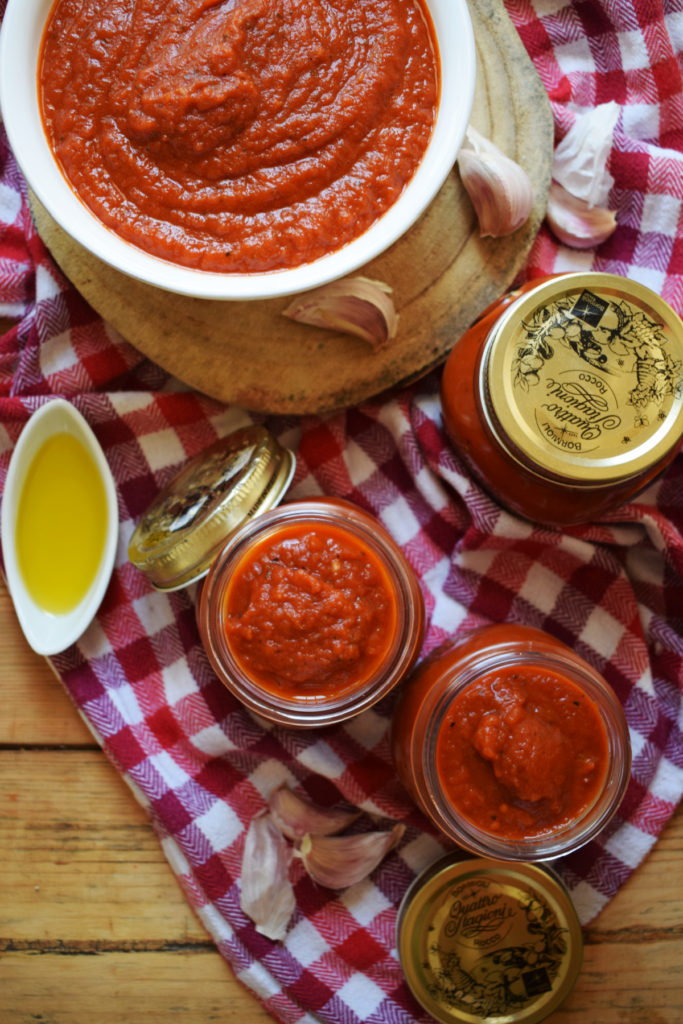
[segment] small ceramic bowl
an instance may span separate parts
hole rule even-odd
[[[67,400],[55,399],[40,407],[31,417],[22,432],[11,457],[2,498],[1,540],[8,587],[23,631],[30,646],[40,655],[54,655],[66,649],[82,635],[96,614],[113,571],[118,539],[118,505],[113,477],[97,439],[83,416]]]
[[[9,0],[0,35],[0,105],[10,144],[28,184],[53,219],[84,248],[119,271],[148,284],[180,294],[207,299],[242,300],[271,298],[309,290],[354,272],[386,250],[410,228],[435,197],[453,167],[468,124],[475,85],[475,47],[466,0],[424,0],[432,19],[440,61],[441,83],[439,105],[433,134],[420,166],[397,200],[366,232],[337,251],[299,267],[266,273],[221,274],[192,269],[159,259],[126,242],[103,225],[76,196],[62,174],[48,144],[40,115],[37,87],[37,69],[44,26],[55,0]]]

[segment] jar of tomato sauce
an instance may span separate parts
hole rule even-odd
[[[616,811],[628,785],[631,764],[629,734],[623,711],[611,687],[584,659],[547,633],[526,626],[503,624],[475,629],[430,655],[403,685],[392,723],[392,752],[399,778],[427,818],[447,837],[473,854],[510,861],[550,860],[573,851],[598,835]]]
[[[327,497],[282,503],[292,477],[296,459],[263,426],[251,425],[220,439],[187,463],[159,493],[142,516],[129,543],[129,558],[157,590],[172,591],[199,583],[197,618],[204,647],[218,678],[255,714],[272,722],[301,727],[327,725],[356,715],[384,697],[412,667],[423,643],[425,608],[418,579],[396,543],[375,517],[350,502]]]
[[[198,619],[203,643],[215,672],[230,691],[255,714],[270,721],[294,727],[326,726],[359,714],[384,697],[410,670],[420,651],[424,630],[424,605],[417,578],[395,542],[374,517],[349,502],[329,497],[289,502],[246,523],[231,535],[206,577],[200,597]]]
[[[490,306],[456,343],[443,368],[441,395],[445,431],[478,480],[500,504],[533,521],[562,526],[593,520],[633,497],[669,465],[680,448],[683,431],[683,323],[667,303],[644,285],[610,274],[593,272],[558,275],[531,281]]]

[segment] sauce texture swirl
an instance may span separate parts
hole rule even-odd
[[[440,780],[454,807],[483,830],[512,839],[522,839],[552,831],[585,814],[594,803],[604,783],[608,754],[608,739],[596,704],[568,679],[558,673],[522,665],[498,669],[469,684],[454,698],[440,731],[437,757]]]
[[[421,161],[432,132],[438,103],[439,65],[429,18],[420,0],[114,0],[57,0],[45,30],[39,80],[43,118],[50,145],[74,191],[101,221],[127,241],[165,260],[213,272],[261,272],[294,267],[335,251],[361,234],[396,201]]]
[[[396,628],[395,591],[378,556],[356,538],[329,524],[316,526],[292,524],[254,545],[237,565],[226,591],[223,624],[229,645],[247,675],[265,689],[292,699],[308,700],[342,694],[367,682],[381,665],[394,640]]]

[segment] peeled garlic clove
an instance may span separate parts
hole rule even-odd
[[[602,243],[616,230],[616,214],[602,207],[590,206],[586,200],[576,197],[558,183],[553,181],[550,188],[546,216],[549,226],[558,239],[570,248],[581,249],[592,248]]]
[[[366,878],[378,865],[388,852],[398,844],[405,830],[405,826],[399,823],[389,832],[374,832],[345,836],[304,836],[298,851],[310,876],[321,885],[334,889],[344,889]]]
[[[371,280],[363,277],[355,277],[336,281],[298,296],[282,311],[284,315],[296,321],[327,329],[355,335],[377,349],[395,336],[399,319],[391,296],[392,289],[383,282]]]
[[[360,816],[360,811],[348,811],[320,808],[295,793],[284,784],[273,792],[270,799],[270,812],[272,821],[284,836],[293,840],[300,840],[307,832],[316,835],[331,835],[342,831]]]
[[[267,813],[255,817],[250,824],[246,837],[242,863],[240,903],[243,912],[255,923],[257,931],[273,940],[281,940],[285,936],[288,924],[295,907],[294,891],[289,878],[289,868],[292,857],[292,850]]]
[[[465,141],[459,152],[458,161],[461,179],[477,213],[481,236],[501,237],[513,233],[528,219],[533,205],[533,190],[530,179],[522,167],[503,153],[494,143],[487,139],[470,126],[467,130]]]

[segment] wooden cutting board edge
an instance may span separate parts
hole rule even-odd
[[[428,210],[401,240],[359,272],[389,283],[400,318],[397,337],[377,352],[353,337],[297,324],[281,315],[289,298],[255,302],[226,302],[195,299],[166,292],[129,277],[90,254],[58,226],[32,194],[31,205],[39,233],[58,265],[91,306],[137,349],[186,384],[211,397],[262,413],[317,414],[358,403],[386,389],[415,379],[441,363],[467,325],[512,282],[522,268],[545,213],[553,152],[553,123],[550,101],[501,0],[471,0],[470,7],[477,49],[477,81],[471,123],[526,169],[534,185],[535,201],[530,218],[516,233],[501,239],[481,238],[473,209],[455,169]]]

